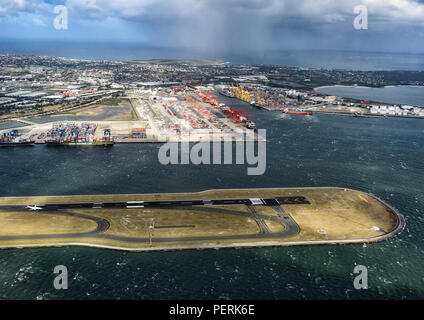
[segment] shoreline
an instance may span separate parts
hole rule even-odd
[[[394,118],[413,119],[424,119],[424,116],[411,116],[393,115],[373,114],[364,114],[362,118]],[[331,115],[335,115],[352,116],[356,114],[353,112],[341,112],[323,111],[313,110],[313,113],[318,113]]]
[[[365,86],[343,85],[332,85],[328,86],[322,86],[313,88],[314,92],[326,96],[335,96],[341,99],[352,100],[368,100],[370,104],[373,103],[382,105],[397,106],[411,106],[415,108],[422,108],[424,111],[424,104],[421,102],[413,101],[401,101],[407,99],[408,100],[409,96],[404,93],[393,98],[383,96],[371,98],[366,97],[368,93],[364,92],[353,92],[355,88],[362,89],[377,89],[381,90],[395,88],[419,88],[424,89],[424,86],[416,85],[390,85],[382,87],[369,87]],[[347,92],[343,93],[328,93],[320,91],[320,89],[326,89],[337,88],[353,89],[351,93]],[[399,102],[388,101],[392,99],[399,99]],[[375,99],[387,99],[386,101],[374,100]],[[414,118],[422,118],[421,116],[413,117]],[[401,117],[408,117],[406,116],[398,116]],[[357,95],[356,98],[352,96]],[[381,91],[380,96],[382,92],[384,91]]]
[[[313,88],[315,92],[318,89],[326,88],[339,87],[359,88],[372,89],[382,89],[386,88],[403,87],[415,87],[424,88],[424,86],[416,85],[388,85],[380,87],[363,86],[347,85],[342,85],[337,84],[333,85],[328,85],[315,87]]]

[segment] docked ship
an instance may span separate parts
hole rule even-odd
[[[250,129],[254,129],[256,128],[256,124],[252,121],[251,120],[247,120],[245,123],[246,128]]]
[[[305,115],[312,115],[312,111],[297,111],[285,109],[282,109],[282,113],[292,114]]]
[[[254,100],[250,102],[250,105],[260,109],[265,109],[256,101]]]
[[[15,140],[10,141],[6,139],[0,139],[0,147],[9,147],[28,146],[33,146],[35,145],[35,141],[23,140],[19,140],[13,141]]]
[[[47,146],[110,146],[114,144],[114,140],[111,136],[111,129],[104,129],[103,135],[98,138],[94,138],[97,128],[97,124],[93,123],[84,123],[79,126],[72,123],[58,123],[53,125],[52,129],[47,133],[47,137],[44,141]]]
[[[235,98],[235,95],[231,92],[227,90],[219,90],[218,93],[226,97],[231,98]]]
[[[374,116],[366,115],[362,113],[358,113],[356,112],[351,115],[352,117],[361,118],[372,118],[376,116]]]
[[[246,113],[240,110],[234,109],[231,107],[229,107],[224,104],[220,104],[218,105],[221,111],[233,122],[240,125],[244,126],[249,129],[255,129],[256,125],[253,121],[248,119]]]
[[[47,146],[110,146],[114,145],[114,141],[110,139],[95,139],[91,141],[79,140],[62,140],[64,141],[56,140],[46,140],[45,142]]]
[[[0,137],[0,147],[4,146],[8,147],[23,146],[33,146],[35,145],[35,141],[24,139],[19,138],[18,130],[14,129],[16,130],[9,131],[11,132],[3,133]]]

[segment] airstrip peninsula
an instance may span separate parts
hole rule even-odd
[[[112,195],[21,197],[0,198],[0,248],[56,246],[87,246],[136,251],[237,247],[362,243],[387,239],[399,233],[405,225],[403,216],[380,199],[368,194],[350,189],[338,188],[270,188],[264,189],[246,189],[212,190],[188,193]]]

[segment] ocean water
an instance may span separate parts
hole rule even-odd
[[[295,50],[273,51],[267,50],[261,53],[237,55],[228,56],[229,61],[236,63],[248,63],[255,64],[259,63],[268,64],[281,64],[291,66],[307,68],[339,69],[352,70],[374,71],[391,70],[424,70],[424,54],[410,53],[398,53],[378,52],[356,51],[322,50]]]
[[[326,87],[317,88],[317,92],[325,94],[358,99],[364,99],[374,101],[389,103],[409,105],[424,107],[424,86],[392,86],[380,88],[362,87],[356,86],[328,86]]]
[[[57,56],[77,59],[100,60],[132,60],[155,59],[218,59],[237,64],[279,64],[291,66],[311,68],[362,70],[424,70],[424,53],[401,53],[357,51],[323,50],[260,50],[237,52],[222,52],[211,50],[204,50],[162,47],[154,47],[137,44],[125,43],[93,42],[59,41],[13,41],[9,39],[1,39],[0,44],[0,54],[44,55],[49,56]]]
[[[251,112],[258,127],[267,129],[267,169],[263,176],[247,176],[247,165],[177,165],[163,166],[157,161],[158,144],[119,144],[111,148],[62,149],[39,146],[32,148],[0,148],[0,196],[172,192],[195,191],[217,188],[291,187],[335,186],[352,188],[374,194],[389,203],[406,217],[406,228],[399,236],[377,243],[363,244],[259,248],[194,250],[138,253],[81,247],[9,249],[0,251],[0,299],[389,299],[424,299],[424,192],[424,121],[411,119],[355,118],[346,116],[317,114],[303,117],[259,110],[228,98],[230,105]],[[61,264],[67,266],[69,273],[69,290],[55,290],[53,286],[53,267]],[[368,267],[368,290],[355,290],[353,284],[355,264]]]

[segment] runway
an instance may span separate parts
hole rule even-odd
[[[151,240],[146,237],[128,237],[108,234],[104,233],[110,228],[110,222],[106,219],[84,214],[67,211],[73,209],[97,210],[102,209],[116,209],[120,208],[126,210],[157,208],[165,208],[169,209],[176,208],[188,210],[194,210],[200,207],[205,211],[212,212],[249,217],[255,220],[260,230],[258,234],[215,236],[171,237],[151,238],[152,242],[206,241],[256,239],[269,239],[284,238],[296,235],[301,231],[299,227],[289,214],[286,213],[282,206],[283,205],[309,204],[305,197],[298,196],[296,197],[260,198],[190,200],[131,201],[123,202],[106,202],[56,203],[36,204],[42,210],[31,211],[22,205],[0,205],[0,211],[26,211],[30,214],[49,214],[69,216],[92,220],[97,223],[97,228],[91,231],[82,233],[51,234],[39,235],[26,235],[0,236],[0,240],[46,239],[71,238],[93,238],[110,239],[127,242],[148,242]],[[269,207],[276,212],[278,216],[270,216],[257,213],[254,208],[259,205]],[[278,223],[284,226],[284,230],[280,232],[271,232],[267,226],[264,220],[270,220]],[[232,205],[245,205],[249,209],[249,213],[245,213],[231,208]],[[156,228],[192,228],[196,226],[192,225],[188,226],[182,225],[170,225],[166,226],[156,226]],[[223,210],[222,206],[229,206]]]

